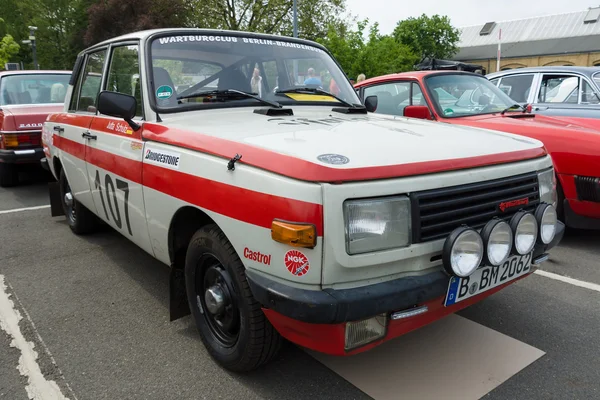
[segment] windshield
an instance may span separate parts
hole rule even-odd
[[[500,112],[515,104],[515,102],[486,78],[471,75],[447,74],[429,76],[425,81],[433,102],[439,114],[445,117],[454,117],[478,115]],[[515,106],[515,111],[519,108]]]
[[[70,78],[70,74],[23,74],[21,75],[12,75],[3,77],[0,81],[0,105],[40,104],[57,103],[63,103],[64,101]]]
[[[180,109],[198,109],[212,107],[218,102],[221,107],[237,105],[264,106],[259,100],[229,92],[225,97],[222,91],[233,90],[254,94],[262,99],[283,104],[329,104],[340,105],[340,101],[315,89],[322,89],[352,104],[361,103],[345,75],[330,56],[320,48],[288,41],[260,39],[240,36],[218,35],[185,35],[160,37],[153,40],[150,54],[153,77],[152,91],[157,105],[163,110],[176,111]],[[289,92],[307,88],[314,92],[293,93]]]

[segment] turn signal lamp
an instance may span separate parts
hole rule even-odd
[[[316,241],[317,235],[315,226],[311,224],[307,224],[293,223],[276,220],[272,222],[271,234],[274,241],[296,247],[313,248],[316,246]]]
[[[11,135],[3,134],[2,137],[3,147],[5,148],[9,148],[16,147],[19,145],[18,138],[16,135]]]

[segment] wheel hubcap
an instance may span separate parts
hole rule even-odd
[[[238,300],[233,288],[232,281],[228,273],[219,261],[213,256],[208,254],[202,257],[196,268],[196,294],[198,307],[203,316],[211,335],[221,346],[228,347],[234,346],[238,339],[240,326],[240,312],[238,306]]]
[[[67,206],[68,207],[72,207],[73,203],[73,197],[71,193],[72,192],[69,192],[65,194],[64,199],[65,203]]]

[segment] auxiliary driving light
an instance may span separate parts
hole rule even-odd
[[[472,274],[480,265],[482,261],[484,253],[484,247],[482,237],[474,230],[466,226],[462,226],[454,230],[447,238],[444,244],[442,256],[444,267],[448,273],[461,277],[466,277]]]
[[[387,321],[387,314],[381,314],[374,317],[359,321],[347,322],[345,328],[345,350],[351,350],[367,344],[384,337],[386,333]]]
[[[485,249],[484,262],[485,265],[494,266],[500,266],[510,255],[512,249],[513,239],[513,232],[509,224],[499,219],[493,219],[484,226],[481,233]]]
[[[556,233],[557,217],[557,213],[555,209],[552,205],[548,204],[540,204],[536,209],[535,213],[535,217],[539,226],[539,234],[538,241],[546,245],[550,243],[554,238]]]
[[[514,240],[513,247],[515,252],[520,255],[525,255],[533,250],[538,237],[538,225],[535,217],[529,212],[523,211],[519,211],[510,219],[510,226],[514,233]]]

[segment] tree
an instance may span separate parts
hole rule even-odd
[[[194,26],[205,28],[236,30],[293,36],[293,0],[191,0],[193,12],[191,19]],[[298,37],[313,40],[326,36],[329,25],[340,20],[339,16],[345,11],[345,0],[303,0],[297,2],[298,18]]]
[[[190,13],[191,1],[179,0],[105,0],[98,1],[88,9],[89,23],[84,39],[84,43],[88,46],[113,37],[128,33],[147,29],[188,26]]]
[[[20,46],[15,42],[13,38],[10,34],[6,34],[0,42],[0,68],[4,68],[4,65],[11,60],[11,58],[19,52]]]
[[[455,28],[451,25],[448,17],[436,15],[429,17],[424,14],[417,18],[412,17],[398,22],[393,34],[395,38],[398,42],[407,46],[422,60],[426,58],[436,58],[441,59],[450,58],[458,52],[459,30]]]
[[[357,22],[357,29],[353,30],[347,23],[334,23],[330,24],[327,33],[323,38],[317,39],[318,42],[326,47],[340,64],[345,72],[351,79],[355,79],[361,67],[358,64],[358,57],[365,47],[364,38],[364,31],[368,23],[368,19]]]

